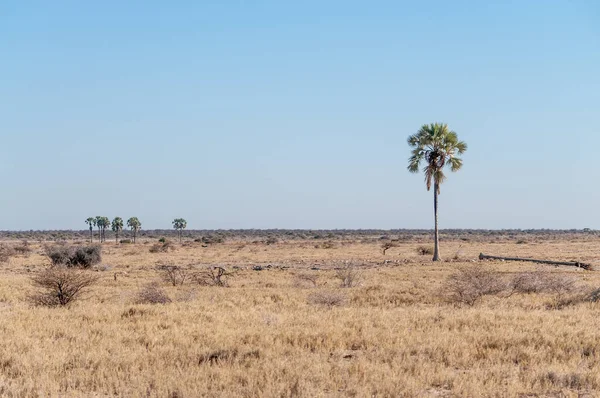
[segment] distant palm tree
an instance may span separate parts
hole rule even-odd
[[[187,226],[187,222],[186,220],[182,218],[177,218],[179,219],[175,219],[172,223],[174,228],[178,231],[179,241],[180,243],[182,239],[182,232]]]
[[[110,221],[107,217],[101,216],[97,216],[96,219],[96,225],[98,226],[100,238],[100,242],[104,242],[105,240],[105,232],[106,228],[110,226]]]
[[[436,124],[424,125],[416,134],[409,136],[408,143],[412,148],[412,154],[409,160],[408,170],[413,173],[418,173],[421,162],[424,163],[423,171],[425,175],[425,183],[429,192],[433,181],[434,189],[434,195],[435,243],[433,261],[440,261],[439,248],[438,215],[438,196],[440,192],[440,185],[445,181],[446,177],[443,170],[445,166],[448,166],[452,172],[458,171],[463,165],[462,159],[456,156],[461,155],[467,150],[467,145],[464,141],[459,141],[456,133],[448,128],[447,124],[434,123]]]
[[[112,222],[112,231],[114,231],[115,235],[116,243],[118,243],[119,235],[120,233],[123,229],[123,219],[120,217],[115,217],[113,221]]]
[[[95,226],[96,222],[96,218],[92,217],[89,217],[89,218],[85,220],[85,223],[89,225],[90,235],[90,243],[94,242],[93,241],[93,227]]]
[[[127,225],[133,232],[133,238],[134,244],[136,241],[137,233],[141,228],[141,223],[137,217],[132,217],[127,220]]]

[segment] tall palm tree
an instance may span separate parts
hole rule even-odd
[[[120,232],[123,230],[123,219],[120,217],[115,217],[112,222],[112,230],[115,234],[116,243],[118,243],[119,236]]]
[[[180,243],[182,239],[182,232],[187,226],[187,222],[186,220],[182,218],[177,218],[179,219],[175,219],[172,223],[174,228],[178,231],[179,241]]]
[[[137,217],[132,217],[127,220],[127,225],[133,232],[133,238],[134,244],[136,241],[137,233],[141,228],[141,223]]]
[[[447,165],[452,172],[458,171],[463,165],[462,159],[456,156],[463,154],[467,149],[467,145],[464,141],[459,141],[456,133],[448,128],[447,124],[435,123],[427,125],[423,125],[417,133],[408,137],[408,145],[413,148],[409,161],[408,170],[413,173],[418,173],[421,163],[424,163],[423,171],[425,175],[425,183],[429,192],[433,181],[434,191],[434,196],[435,244],[433,261],[440,261],[439,248],[438,215],[438,196],[440,192],[440,186],[445,180],[444,167]]]
[[[97,216],[96,219],[96,225],[98,226],[100,238],[100,242],[104,242],[106,240],[105,235],[106,228],[110,226],[110,221],[108,217],[101,216]]]
[[[85,220],[85,223],[89,225],[90,235],[90,243],[94,242],[93,241],[93,227],[95,226],[96,222],[96,218],[92,217],[89,217],[89,218]]]

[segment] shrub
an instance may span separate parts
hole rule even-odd
[[[167,241],[167,239],[163,237],[161,237],[158,241],[161,243],[166,243]]]
[[[0,263],[4,263],[8,262],[11,257],[15,255],[15,253],[14,249],[10,246],[1,243],[0,248]]]
[[[151,283],[141,288],[137,293],[134,299],[134,304],[166,304],[172,301],[162,288],[155,283]]]
[[[587,295],[587,301],[592,302],[600,302],[600,288],[594,290]]]
[[[73,247],[65,245],[56,245],[52,246],[45,246],[45,254],[51,259],[53,265],[63,265],[69,267],[75,267],[88,268],[101,262],[101,247],[96,245],[88,246],[83,246]]]
[[[129,244],[133,243],[131,239],[123,239],[119,241],[121,244]]]
[[[74,249],[74,253],[70,260],[70,266],[76,266],[84,268],[88,268],[101,262],[101,246],[97,246],[80,246]]]
[[[153,244],[149,250],[152,253],[165,253],[169,251],[170,250],[174,250],[175,248],[171,241],[166,241],[163,243],[157,243]]]
[[[227,279],[234,274],[229,273],[222,267],[215,266],[211,269],[199,272],[194,275],[194,280],[199,284],[205,286],[215,286],[224,287],[228,286]]]
[[[396,243],[392,242],[384,242],[381,246],[382,252],[384,256],[388,250],[390,249],[398,246]]]
[[[39,274],[32,277],[32,283],[41,290],[30,297],[30,301],[35,305],[50,306],[65,306],[79,298],[85,290],[96,282],[98,277],[86,271],[75,270],[71,270],[64,267],[53,267],[43,271]]]
[[[20,255],[28,255],[30,254],[32,250],[28,241],[27,240],[23,240],[21,244],[13,247],[14,252]]]
[[[311,293],[308,297],[308,303],[315,305],[324,305],[330,307],[337,306],[341,306],[345,304],[347,300],[346,296],[341,293],[333,291],[316,291],[318,292]]]
[[[188,278],[187,270],[178,266],[162,266],[162,276],[165,281],[175,286],[179,285],[183,285]]]
[[[512,292],[524,294],[533,293],[552,293],[559,294],[572,292],[575,286],[575,279],[571,277],[559,274],[539,271],[533,272],[524,272],[515,274],[509,284],[509,286]]]
[[[433,255],[434,253],[434,248],[425,246],[418,246],[416,250],[419,255]]]
[[[319,276],[320,275],[308,273],[303,273],[295,275],[294,282],[294,286],[299,288],[303,288],[308,286],[311,287],[316,287]]]
[[[341,287],[345,288],[349,288],[354,287],[358,285],[362,282],[363,276],[361,271],[355,266],[351,264],[349,264],[340,269],[336,270],[336,278],[340,280],[341,284]]]
[[[498,273],[476,266],[461,269],[447,278],[443,286],[443,293],[449,301],[456,303],[465,304],[472,306],[479,299],[483,296],[497,294],[505,290],[506,284],[503,279]]]

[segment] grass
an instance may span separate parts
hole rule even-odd
[[[244,244],[233,242],[202,247],[202,243],[186,242],[170,253],[150,253],[148,245],[103,244],[103,260],[98,282],[81,300],[65,308],[30,307],[26,298],[34,289],[29,279],[51,264],[35,243],[27,256],[16,255],[0,266],[0,396],[142,396],[146,397],[253,396],[279,397],[388,396],[593,396],[600,388],[600,330],[597,326],[600,303],[579,302],[559,309],[548,304],[557,300],[551,292],[483,296],[472,306],[455,306],[444,297],[444,283],[458,268],[470,266],[480,252],[592,262],[600,246],[596,241],[559,239],[524,245],[513,242],[491,243],[442,242],[442,255],[462,251],[461,261],[432,263],[417,253],[418,243],[400,243],[384,256],[379,243],[341,242],[329,249],[315,248],[315,241]],[[479,264],[510,279],[517,273],[541,271],[575,279],[578,287],[600,287],[600,272],[522,263],[483,262]],[[198,272],[221,265],[234,274],[229,280],[229,287],[203,286],[191,281],[175,286],[162,280],[158,266],[168,262]],[[134,304],[138,291],[156,282],[173,301],[166,304]],[[361,285],[341,289],[338,272],[348,260],[361,269]],[[298,283],[298,275],[318,275],[318,283],[300,287]],[[263,271],[252,271],[255,264],[263,265]]]

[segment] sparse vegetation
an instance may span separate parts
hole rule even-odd
[[[382,235],[338,235],[313,231],[275,232],[283,244],[266,245],[266,234],[233,237],[229,231],[201,232],[195,236],[223,236],[223,244],[204,246],[193,243],[169,254],[148,252],[161,236],[172,241],[177,231],[143,232],[147,246],[103,244],[102,261],[110,273],[57,266],[49,268],[99,277],[63,310],[34,304],[33,296],[46,291],[32,283],[31,276],[40,275],[47,267],[42,243],[33,235],[25,234],[2,244],[12,248],[28,237],[31,255],[14,254],[9,262],[1,265],[0,304],[5,332],[1,343],[3,375],[11,375],[12,383],[2,387],[4,396],[36,396],[40,390],[49,396],[88,396],[109,391],[119,396],[171,396],[174,390],[181,396],[288,396],[298,380],[297,396],[317,396],[328,390],[337,395],[374,396],[494,396],[499,391],[508,396],[550,396],[561,388],[565,395],[592,395],[600,386],[600,353],[594,343],[600,336],[596,320],[600,272],[582,269],[493,260],[473,264],[481,250],[501,254],[593,262],[600,245],[596,236],[569,234],[554,236],[521,232],[531,244],[515,245],[516,234],[457,233],[443,239],[449,253],[461,252],[459,260],[425,266],[415,247],[428,244],[428,233],[388,233],[398,239],[393,256],[382,254]],[[448,277],[473,266],[489,275],[465,278],[478,294],[472,305],[450,299],[446,285]],[[157,280],[165,260],[186,270],[185,283]],[[355,266],[363,275],[362,283],[344,289],[339,275],[343,265]],[[315,249],[313,245],[330,240],[336,243],[337,250]],[[220,271],[229,289],[217,289]],[[47,233],[48,238],[62,240],[68,233]],[[202,271],[209,271],[208,279],[197,278]],[[81,231],[80,242],[88,236],[88,231]],[[252,271],[255,265],[261,265],[262,272]],[[265,380],[264,374],[280,375]],[[228,272],[235,272],[235,278],[227,278]],[[96,370],[90,378],[90,363]],[[71,241],[65,248],[78,247]],[[306,239],[293,238],[305,233]]]

